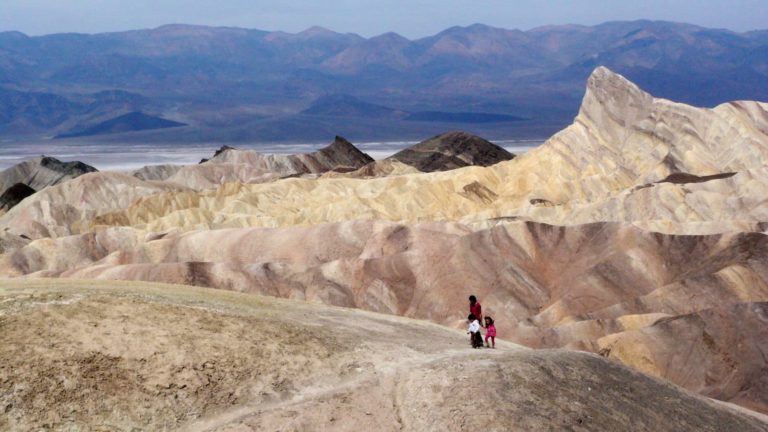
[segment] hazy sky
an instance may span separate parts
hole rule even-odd
[[[64,32],[83,32],[90,33],[155,27],[170,23],[179,23],[242,27],[295,32],[317,24],[340,32],[353,32],[368,36],[394,31],[411,38],[430,35],[453,25],[466,25],[478,22],[500,27],[525,29],[548,24],[595,24],[612,20],[656,19],[684,22],[739,31],[768,28],[768,0],[267,0],[0,0],[0,31],[17,30],[34,35]]]

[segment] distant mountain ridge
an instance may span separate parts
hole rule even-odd
[[[612,68],[658,96],[709,107],[730,100],[768,100],[768,31],[740,33],[666,21],[608,22],[597,26],[547,26],[526,31],[502,29],[479,24],[451,28],[432,36],[413,40],[391,33],[369,38],[314,27],[296,34],[237,28],[171,25],[154,29],[102,34],[64,34],[30,37],[18,32],[0,32],[0,137],[60,135],[82,125],[93,125],[131,111],[151,112],[189,122],[189,128],[151,132],[159,141],[233,141],[315,139],[340,133],[354,140],[419,137],[474,124],[472,132],[491,137],[545,137],[569,123],[577,111],[587,76],[599,64]],[[358,115],[360,107],[344,112],[313,113],[312,105],[331,95],[347,95],[369,106],[387,107],[397,113],[441,112],[449,115],[408,118],[397,115]],[[487,114],[489,121],[479,123],[466,114]],[[517,123],[493,120],[504,116],[528,119]],[[364,122],[328,119],[332,117],[360,117]]]

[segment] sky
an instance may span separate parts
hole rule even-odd
[[[543,25],[576,24],[592,25],[614,20],[652,19],[692,23],[704,26],[742,31],[768,28],[768,0],[377,0],[86,0],[0,0],[0,31],[20,31],[32,35],[68,32],[92,33],[150,28],[172,23],[229,26],[295,32],[317,25],[341,32],[352,32],[368,37],[392,31],[411,38],[431,35],[452,26],[479,23],[505,28],[528,29]]]

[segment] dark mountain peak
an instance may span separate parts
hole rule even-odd
[[[98,170],[92,166],[91,166],[79,161],[64,162],[53,157],[47,156],[42,156],[40,159],[40,166],[65,175],[75,177],[92,172],[97,172]]]
[[[217,150],[216,150],[213,157],[219,156],[219,155],[223,153],[231,150],[235,150],[235,148],[231,146],[227,145],[223,145]]]
[[[77,161],[64,162],[56,158],[44,155],[39,157],[23,161],[0,172],[0,191],[18,183],[22,183],[35,190],[39,190],[81,176],[81,175],[97,171],[97,169],[84,163]]]
[[[342,166],[354,167],[358,168],[375,160],[368,155],[360,150],[344,137],[336,136],[334,142],[318,151],[322,155]]]
[[[333,142],[321,150],[345,151],[346,152],[360,152],[360,150],[355,147],[350,141],[345,138],[341,136],[336,135]]]
[[[202,158],[198,164],[202,164],[208,162],[212,160],[216,160],[219,156],[231,151],[237,150],[236,148],[228,145],[222,145],[220,148],[215,151],[213,156],[210,158]]]
[[[428,139],[397,153],[389,158],[412,166],[424,172],[444,171],[471,165],[488,166],[507,160],[513,159],[515,155],[496,145],[480,137],[470,133],[461,131],[451,131]]]

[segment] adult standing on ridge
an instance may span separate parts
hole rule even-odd
[[[482,313],[482,308],[475,295],[469,295],[469,305],[470,313],[473,314],[480,323],[481,328],[483,324]]]

